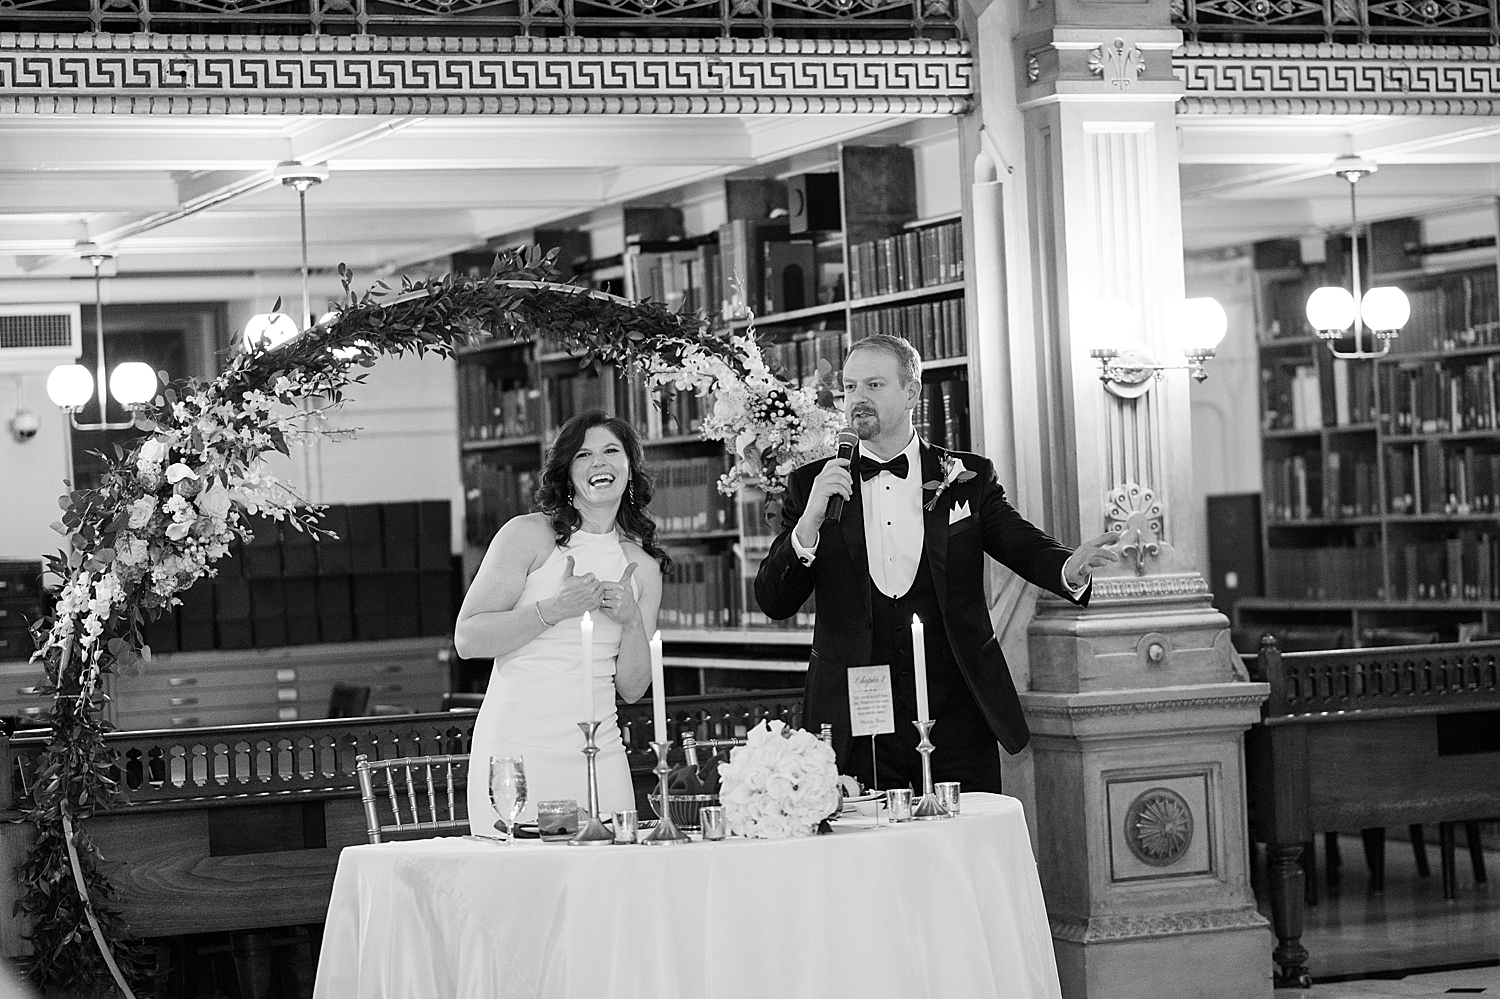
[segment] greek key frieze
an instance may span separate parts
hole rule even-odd
[[[1217,45],[1198,43],[1185,46],[1174,59],[1174,69],[1186,92],[1182,110],[1188,113],[1397,113],[1490,114],[1496,93],[1500,93],[1500,50],[1471,48],[1432,49],[1362,46],[1295,46]]]
[[[817,113],[833,105],[848,109],[848,100],[872,102],[869,111],[906,110],[915,113],[963,113],[972,87],[972,60],[965,48],[938,51],[911,43],[881,49],[830,51],[824,46],[757,45],[737,51],[479,51],[423,51],[420,45],[389,51],[256,51],[211,51],[179,45],[178,50],[24,46],[11,36],[0,39],[0,98],[64,97],[129,97],[145,94],[225,101],[249,94],[314,102],[331,98],[550,97],[569,101],[594,97],[594,113],[650,113],[663,98],[691,97],[689,113],[755,112]]]

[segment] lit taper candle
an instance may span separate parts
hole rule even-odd
[[[649,641],[655,741],[661,743],[667,740],[667,728],[664,683],[664,670],[661,634],[658,629]]]
[[[581,622],[581,629],[584,685],[583,700],[584,713],[583,720],[588,721],[596,720],[594,688],[593,625],[590,613],[585,610]]]
[[[912,621],[912,637],[918,720],[930,720],[925,648],[924,627],[919,617],[914,614]]]

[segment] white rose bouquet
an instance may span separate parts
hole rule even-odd
[[[838,806],[838,776],[834,749],[807,731],[789,729],[782,721],[763,721],[748,733],[747,745],[733,748],[729,762],[721,764],[721,797],[729,833],[733,835],[770,839],[813,834],[820,822],[834,813]]]

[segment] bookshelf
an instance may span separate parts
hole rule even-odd
[[[1263,458],[1262,531],[1265,595],[1238,600],[1234,613],[1240,633],[1289,632],[1294,644],[1358,646],[1463,639],[1500,630],[1500,299],[1495,262],[1372,273],[1365,284],[1399,284],[1412,302],[1412,317],[1387,356],[1373,361],[1338,360],[1306,328],[1298,310],[1313,287],[1343,280],[1346,266],[1331,240],[1326,262],[1304,268],[1277,266],[1256,273]],[[1412,219],[1372,226],[1376,265],[1399,255],[1381,244],[1383,226],[1406,237],[1415,229]]]
[[[625,209],[624,250],[618,257],[592,262],[575,235],[550,234],[573,251],[575,273],[632,298],[660,300],[675,309],[704,310],[725,333],[754,327],[768,363],[794,384],[817,388],[830,406],[839,403],[842,360],[854,340],[879,332],[904,336],[923,354],[919,432],[937,444],[966,449],[978,446],[968,427],[970,367],[965,326],[962,218],[956,213],[920,219],[912,149],[893,144],[837,146],[798,161],[824,164],[801,172],[748,171],[722,179],[725,222],[700,233],[684,231],[683,211],[671,205]],[[769,622],[755,606],[752,580],[775,535],[762,496],[722,497],[715,486],[729,461],[721,445],[698,434],[709,400],[667,389],[650,392],[637,374],[607,370],[594,380],[565,353],[518,341],[486,342],[461,352],[459,370],[460,445],[466,491],[466,563],[471,575],[491,536],[507,518],[527,511],[543,456],[560,422],[591,404],[628,419],[640,432],[658,487],[652,510],[676,567],[665,581],[660,619],[669,666],[696,671],[697,689],[708,690],[726,673],[804,671],[814,611],[811,605],[790,622]]]

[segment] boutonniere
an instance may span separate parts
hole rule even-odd
[[[951,484],[964,482],[975,477],[975,472],[968,470],[960,459],[945,453],[941,460],[941,470],[944,478],[940,481],[934,480],[923,483],[922,489],[935,491],[924,507],[928,512],[934,509],[939,499]]]

